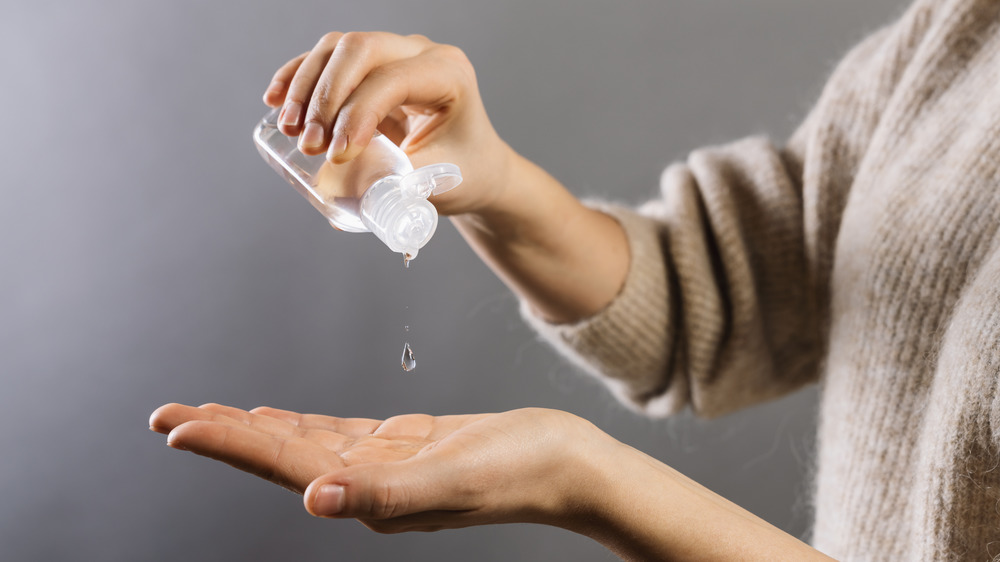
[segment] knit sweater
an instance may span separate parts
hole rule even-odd
[[[548,325],[522,306],[526,319],[565,354],[605,381],[616,396],[648,415],[667,415],[689,407],[699,416],[717,416],[818,382],[821,386],[812,543],[823,552],[844,560],[992,560],[1000,557],[1000,238],[1000,2],[983,0],[919,0],[894,22],[856,46],[833,72],[816,106],[783,148],[759,137],[697,151],[662,173],[660,197],[635,210],[608,205],[603,208],[621,222],[629,240],[632,262],[622,291],[601,313],[572,325]]]

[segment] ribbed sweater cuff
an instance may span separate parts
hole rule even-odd
[[[568,324],[551,324],[537,316],[526,302],[521,302],[521,313],[526,322],[570,360],[606,383],[613,394],[627,405],[648,415],[666,415],[683,408],[687,398],[687,388],[670,388],[667,368],[670,336],[668,283],[660,230],[657,222],[626,208],[588,201],[589,206],[612,216],[623,226],[629,243],[630,265],[626,280],[618,295],[604,310],[579,322]]]

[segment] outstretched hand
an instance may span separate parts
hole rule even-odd
[[[488,523],[535,522],[564,526],[566,520],[582,515],[587,508],[581,490],[585,490],[590,456],[607,454],[618,443],[581,418],[557,410],[525,409],[496,414],[444,416],[406,415],[380,420],[310,415],[263,407],[248,411],[212,403],[197,407],[170,403],[157,409],[150,418],[150,429],[168,435],[167,445],[219,460],[304,495],[305,508],[316,516],[356,518],[379,533],[454,528]]]
[[[650,457],[620,443],[579,417],[558,410],[524,409],[495,414],[452,416],[407,415],[381,420],[307,415],[267,407],[247,411],[211,403],[198,408],[172,403],[158,408],[150,417],[150,428],[168,435],[168,445],[219,460],[303,494],[306,510],[321,517],[355,518],[377,532],[427,531],[491,523],[530,522],[554,525],[590,536],[626,559],[643,560],[685,559],[726,560],[829,560],[825,556]]]

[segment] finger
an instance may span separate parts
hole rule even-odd
[[[405,37],[389,33],[354,33],[341,35],[313,89],[306,113],[303,132],[299,139],[299,150],[307,154],[321,154],[327,149],[328,135],[338,111],[346,99],[374,68],[394,60],[409,58],[419,54],[422,47],[430,43],[423,38]]]
[[[168,436],[168,444],[173,447],[217,460],[300,493],[318,476],[343,466],[338,457],[303,439],[268,435],[239,424],[235,425],[199,420],[184,423],[173,429]]]
[[[261,415],[231,407],[213,403],[203,405],[199,408],[223,415],[244,424],[252,429],[271,435],[283,437],[298,437],[306,439],[328,450],[339,454],[353,443],[353,439],[331,431],[299,427],[277,418]]]
[[[311,414],[301,414],[296,412],[267,407],[259,407],[250,411],[254,414],[277,418],[291,425],[308,430],[319,430],[335,432],[350,438],[356,439],[368,436],[377,436],[389,439],[398,439],[402,437],[414,437],[420,440],[438,440],[457,430],[470,424],[493,415],[489,413],[470,415],[457,415],[431,416],[423,414],[412,414],[396,416],[383,420],[360,418],[340,418],[331,416]]]
[[[398,146],[402,144],[409,131],[408,117],[401,108],[396,108],[390,112],[388,116],[380,122],[377,128],[382,133]]]
[[[433,510],[464,510],[472,507],[475,496],[471,489],[462,485],[462,479],[441,462],[413,458],[402,462],[356,465],[324,475],[311,482],[304,494],[304,504],[307,511],[315,516],[326,517],[347,517],[382,520]]]
[[[303,429],[314,429],[335,432],[350,438],[356,438],[373,434],[383,422],[379,420],[362,418],[342,418],[313,414],[302,414],[291,411],[267,407],[262,407],[251,410],[255,414],[276,418],[285,422]]]
[[[441,84],[457,85],[462,78],[458,74],[460,66],[455,64],[453,51],[458,50],[438,45],[413,58],[389,62],[373,69],[348,97],[339,111],[333,127],[327,158],[336,163],[343,163],[352,159],[366,147],[379,124],[396,108],[405,105],[432,107],[440,107],[456,97],[458,91]]]
[[[337,32],[331,32],[323,36],[305,57],[296,70],[288,88],[283,107],[278,118],[278,125],[281,132],[289,136],[297,136],[300,131],[306,105],[311,96],[317,81],[342,34]]]
[[[283,102],[289,85],[295,73],[309,52],[305,52],[289,61],[279,68],[273,76],[263,96],[264,103],[270,107],[279,107]]]
[[[271,417],[256,415],[254,413],[232,407],[214,403],[209,403],[199,407],[200,409],[229,417],[242,423],[256,430],[266,433],[278,436],[300,436],[301,433],[297,427],[279,419]]]
[[[216,421],[222,423],[240,424],[241,422],[218,413],[186,405],[175,403],[170,403],[157,408],[151,415],[149,421],[150,429],[156,432],[166,434],[178,426],[189,421]]]

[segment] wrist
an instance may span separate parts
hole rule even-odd
[[[589,317],[605,308],[621,290],[631,261],[625,231],[616,219],[584,205],[547,173],[519,155],[513,154],[508,179],[509,184],[490,204],[453,218],[455,225],[471,246],[505,283],[542,318],[551,323],[570,323]]]
[[[615,491],[622,479],[620,469],[627,456],[636,450],[621,443],[586,420],[573,416],[577,422],[576,430],[564,440],[568,447],[561,461],[556,488],[559,492],[544,510],[547,515],[545,523],[594,538],[605,528],[615,510],[616,496]]]
[[[594,539],[626,560],[830,560],[826,556],[804,543],[704,487],[665,464],[625,444],[616,442],[617,450],[601,457],[593,457],[588,469],[592,479],[582,491],[585,516],[574,517],[566,528]]]
[[[547,172],[503,143],[502,148],[494,151],[494,163],[480,174],[483,184],[476,189],[483,194],[478,200],[466,205],[462,212],[452,217],[456,223],[484,240],[502,241],[505,246],[529,245],[534,246],[543,245],[552,238],[553,232],[568,219],[587,210],[565,187]]]

